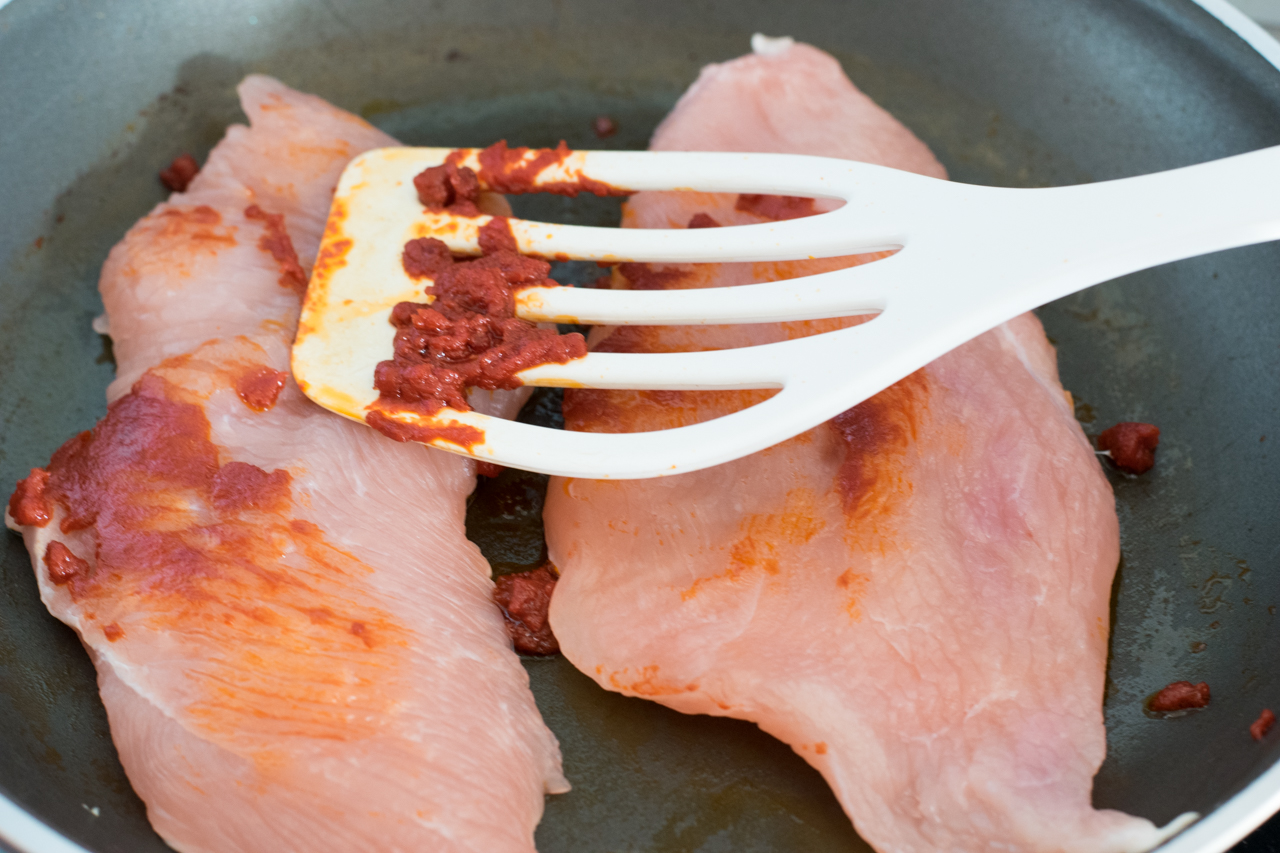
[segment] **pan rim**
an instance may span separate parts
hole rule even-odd
[[[1280,810],[1280,760],[1240,791],[1157,848],[1158,853],[1223,853],[1243,839]],[[92,853],[28,812],[0,792],[0,845],[6,845],[17,853]],[[1191,0],[1252,48],[1276,69],[1280,71],[1280,42],[1265,29],[1238,9],[1228,0]],[[1,10],[13,0],[0,0]]]

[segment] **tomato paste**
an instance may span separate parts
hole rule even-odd
[[[279,266],[281,271],[279,282],[281,286],[301,292],[305,291],[307,284],[307,278],[291,239],[284,226],[284,218],[282,214],[270,214],[255,204],[244,209],[244,216],[251,220],[261,221],[264,226],[264,233],[258,243],[258,247],[272,256]]]
[[[89,564],[84,560],[78,557],[64,544],[58,541],[51,541],[48,546],[43,559],[51,582],[59,586],[65,585],[78,578],[87,577],[89,570]]]
[[[174,192],[185,192],[190,183],[198,173],[200,168],[195,158],[188,154],[184,153],[173,160],[168,167],[159,172],[159,177],[164,186]]]
[[[430,303],[402,302],[394,307],[390,320],[396,330],[393,359],[378,364],[373,381],[381,396],[366,421],[376,429],[398,440],[429,440],[421,430],[390,419],[381,410],[404,407],[428,416],[446,407],[459,411],[470,411],[466,396],[468,388],[511,389],[521,386],[517,373],[538,364],[566,362],[586,355],[585,339],[579,334],[561,335],[515,317],[514,294],[520,287],[553,285],[548,262],[518,254],[516,240],[505,217],[493,217],[479,231],[481,258],[457,260],[443,242],[434,238],[414,238],[403,247],[402,266],[411,277],[433,279],[424,292],[435,299]],[[414,179],[420,202],[458,213],[475,209],[480,187],[473,170],[448,163],[424,171]]]
[[[430,210],[447,210],[458,215],[469,216],[479,216],[477,204],[480,190],[478,178],[472,169],[465,167],[460,168],[451,162],[440,166],[428,168],[414,178],[414,185],[420,202]]]
[[[1208,706],[1210,699],[1210,688],[1204,681],[1194,685],[1188,681],[1178,681],[1168,685],[1147,700],[1147,710],[1156,714],[1165,714],[1202,708]]]
[[[547,655],[558,653],[559,647],[548,620],[549,603],[558,577],[545,564],[534,571],[503,575],[497,579],[494,596],[503,613],[516,650],[522,654]]]
[[[264,412],[274,407],[280,393],[285,386],[287,377],[285,373],[263,365],[247,370],[236,377],[235,390],[242,402],[253,411]]]
[[[1110,427],[1098,436],[1098,449],[1109,452],[1113,463],[1120,469],[1133,474],[1140,474],[1152,469],[1155,460],[1154,452],[1159,443],[1160,429],[1152,424],[1133,422],[1123,422]]]
[[[574,153],[563,140],[553,149],[530,149],[526,147],[509,148],[503,140],[482,150],[478,155],[480,170],[477,175],[480,184],[489,191],[507,194],[519,194],[533,192],[544,192],[575,197],[581,192],[588,192],[598,196],[626,196],[632,194],[630,190],[613,186],[578,173],[568,174],[563,180],[534,183],[540,173],[549,167],[561,165]],[[448,162],[458,163],[467,156],[467,151],[457,151],[450,155]]]
[[[1255,741],[1262,741],[1275,722],[1276,718],[1273,712],[1269,709],[1263,709],[1258,718],[1250,725],[1250,734]]]
[[[25,526],[43,527],[50,521],[52,511],[45,494],[50,472],[41,468],[35,468],[30,471],[29,476],[18,482],[15,491],[10,497],[8,506],[9,514],[18,525]]]

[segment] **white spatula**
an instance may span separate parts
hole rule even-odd
[[[878,314],[871,322],[811,337],[731,350],[674,354],[593,353],[565,364],[542,364],[518,374],[526,385],[634,389],[782,389],[764,402],[710,422],[647,433],[607,434],[558,431],[446,408],[427,416],[407,406],[382,412],[405,424],[442,429],[430,445],[504,465],[578,478],[644,478],[692,471],[748,455],[809,429],[866,399],[961,344],[1026,311],[1120,275],[1191,256],[1280,238],[1280,151],[1280,146],[1173,171],[1095,184],[1046,189],[1007,189],[959,184],[850,161],[796,155],[644,152],[574,152],[535,175],[534,185],[591,180],[626,190],[689,190],[840,199],[844,206],[817,216],[763,224],[689,230],[609,229],[509,220],[521,252],[553,259],[667,262],[783,261],[902,249],[889,258],[849,269],[767,284],[680,291],[634,291],[533,287],[516,293],[517,316],[533,321],[634,325],[755,323]],[[437,236],[455,253],[478,254],[478,232],[490,216],[462,217],[422,207],[412,177],[452,155],[484,176],[474,150],[394,148],[368,152],[352,162],[340,181],[293,349],[293,374],[306,394],[323,407],[360,421],[379,396],[373,384],[374,367],[393,353],[392,307],[400,301],[424,302],[423,281],[410,278],[400,262],[403,245],[413,237]]]

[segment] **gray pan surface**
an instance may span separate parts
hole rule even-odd
[[[504,137],[516,144],[637,148],[703,64],[744,53],[751,33],[789,34],[833,52],[858,84],[924,138],[959,181],[1036,187],[1136,175],[1280,143],[1280,73],[1198,7],[1185,0],[619,0],[363,0],[222,0],[17,0],[0,11],[0,381],[0,485],[9,486],[104,412],[103,390],[113,374],[109,343],[89,328],[101,305],[94,285],[105,253],[163,195],[155,171],[184,150],[202,157],[239,113],[232,86],[246,73],[260,70],[363,115],[409,144],[482,145]],[[1164,822],[1186,810],[1209,812],[1280,757],[1280,736],[1254,744],[1247,727],[1264,706],[1279,710],[1280,592],[1280,247],[1270,244],[1188,261],[1105,284],[1040,311],[1087,433],[1124,419],[1151,421],[1163,429],[1157,468],[1140,479],[1113,474],[1124,537],[1106,703],[1110,753],[1096,780],[1095,802]],[[605,693],[559,658],[527,661],[539,705],[562,744],[573,793],[550,799],[537,842],[544,851],[865,851],[819,775],[783,746],[743,722],[680,715],[650,703]],[[44,611],[20,539],[0,534],[0,792],[92,851],[166,850],[150,829],[114,754],[90,663],[73,634]],[[500,573],[539,561],[541,478],[511,472],[477,492],[469,527]],[[1170,721],[1145,717],[1143,697],[1180,678],[1211,683],[1214,701],[1206,711]],[[522,198],[517,213],[597,224],[616,222],[616,205]],[[557,400],[542,391],[527,416],[554,422]],[[620,133],[602,142],[591,133],[594,117],[615,117]],[[1275,850],[1275,827],[1256,834],[1238,849]]]

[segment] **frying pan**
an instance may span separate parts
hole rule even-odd
[[[1175,167],[1280,143],[1280,72],[1258,50],[1280,56],[1280,48],[1218,0],[750,0],[221,0],[16,0],[0,10],[0,377],[0,483],[11,484],[105,411],[103,392],[113,370],[109,342],[92,332],[98,270],[110,246],[164,194],[155,172],[183,150],[202,158],[239,113],[232,86],[246,73],[260,70],[361,114],[409,144],[483,145],[503,137],[529,145],[638,148],[702,65],[744,53],[752,31],[794,35],[836,55],[856,82],[931,145],[957,181],[1033,187],[1114,178]],[[1264,706],[1279,710],[1280,601],[1280,246],[1264,245],[1187,261],[1100,286],[1040,311],[1087,433],[1124,419],[1154,422],[1163,429],[1157,469],[1139,479],[1113,474],[1123,534],[1105,708],[1110,750],[1095,783],[1095,802],[1163,822],[1188,809],[1211,816],[1165,849],[1223,851],[1280,805],[1280,735],[1255,744],[1246,730]],[[526,661],[538,703],[561,742],[573,792],[550,800],[537,836],[540,851],[866,851],[819,776],[785,747],[744,722],[680,715],[650,703],[605,693],[559,658]],[[167,849],[151,830],[114,754],[90,663],[74,636],[43,609],[19,538],[0,537],[0,848],[143,853]],[[468,527],[499,573],[529,567],[545,553],[538,521],[545,480],[509,471],[476,491]],[[1209,681],[1214,699],[1207,710],[1178,719],[1149,719],[1142,699],[1173,680]],[[517,214],[591,224],[616,223],[616,202],[520,198]],[[555,423],[555,392],[540,392],[523,417]],[[1277,826],[1253,835],[1240,850],[1276,850]],[[601,141],[591,130],[598,115],[614,117],[620,131]],[[569,265],[558,272],[571,281],[592,273]]]

